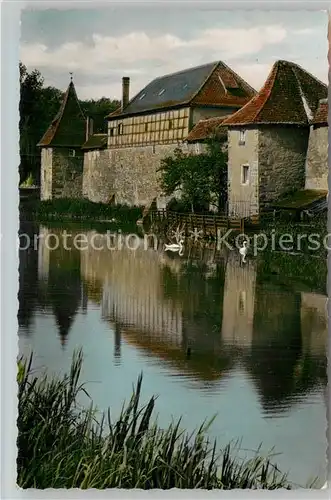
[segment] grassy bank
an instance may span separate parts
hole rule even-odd
[[[131,399],[116,422],[111,422],[110,414],[99,423],[95,419],[93,405],[88,412],[81,410],[77,403],[78,394],[86,389],[79,382],[82,360],[82,356],[79,352],[73,359],[70,373],[60,379],[50,379],[45,375],[36,378],[31,372],[31,361],[20,361],[18,375],[19,393],[18,440],[18,485],[23,488],[88,488],[167,489],[172,488],[231,489],[235,488],[250,489],[265,489],[290,488],[285,476],[280,474],[267,458],[256,456],[253,460],[243,461],[232,457],[230,445],[218,453],[216,443],[210,443],[206,436],[207,425],[202,425],[195,433],[188,435],[180,429],[180,421],[172,424],[166,429],[160,429],[154,419],[155,397],[151,398],[146,405],[141,405],[141,392],[142,376],[138,380]]]
[[[115,222],[128,223],[134,223],[142,216],[142,209],[139,207],[131,207],[124,205],[114,205],[92,202],[86,199],[79,199],[60,198],[52,200],[37,201],[29,207],[32,215],[39,221],[79,221],[111,221],[115,218]],[[26,207],[22,203],[22,210]]]

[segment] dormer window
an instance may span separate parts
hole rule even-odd
[[[118,124],[118,135],[122,135],[123,133],[123,123],[119,123],[121,124]]]
[[[164,87],[163,89],[161,89],[160,93],[159,91],[159,96],[163,95],[163,94],[165,91]]]
[[[239,145],[245,145],[246,139],[246,131],[244,130],[240,130],[239,135]]]

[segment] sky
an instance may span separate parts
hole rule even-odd
[[[120,4],[109,6],[75,4],[75,8],[47,8],[43,5],[26,7],[21,13],[21,33],[20,54],[21,60],[30,70],[36,68],[41,72],[46,84],[65,90],[70,80],[69,72],[72,72],[79,99],[97,99],[104,96],[113,99],[121,99],[122,76],[130,76],[130,99],[154,78],[191,67],[219,60],[223,61],[257,90],[261,88],[274,62],[280,58],[295,62],[327,84],[328,74],[327,49],[327,12],[315,11],[221,10],[218,6],[190,4],[185,5],[164,3],[146,5]]]

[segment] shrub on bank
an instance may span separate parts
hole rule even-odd
[[[74,357],[69,374],[60,379],[50,379],[46,376],[35,377],[31,372],[31,357],[29,362],[21,360],[19,364],[18,379],[19,392],[17,477],[19,486],[23,488],[88,488],[167,489],[172,488],[231,489],[235,488],[260,489],[290,488],[285,476],[280,474],[268,459],[259,457],[246,461],[232,458],[229,445],[220,455],[216,449],[216,443],[210,444],[205,433],[207,426],[203,425],[194,433],[189,435],[180,429],[180,421],[172,424],[166,429],[160,429],[152,418],[155,405],[155,396],[144,406],[140,404],[142,375],[138,380],[129,403],[123,407],[121,414],[116,422],[112,422],[108,411],[108,424],[102,419],[101,423],[96,420],[93,406],[87,411],[80,409],[77,403],[77,396],[86,389],[79,382],[83,354],[79,353]]]
[[[126,205],[115,205],[99,203],[95,203],[85,199],[58,198],[53,200],[46,200],[40,201],[35,210],[37,218],[42,219],[73,220],[71,219],[92,220],[110,220],[115,219],[122,222],[134,222],[142,216],[142,207],[130,207]]]

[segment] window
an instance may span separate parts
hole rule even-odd
[[[77,152],[73,149],[70,149],[69,152],[69,157],[75,157],[76,153]]]
[[[169,120],[168,123],[168,128],[169,130],[172,129],[172,124],[173,126],[172,121],[173,120]]]
[[[245,185],[249,184],[249,165],[243,165],[242,168],[242,184]]]
[[[145,132],[147,132],[149,128],[148,125],[150,124],[146,123],[145,124]]]
[[[238,301],[238,309],[240,314],[242,314],[245,312],[246,308],[246,293],[245,291],[241,291],[239,292]]]
[[[118,135],[122,135],[123,133],[123,124],[121,123],[119,124],[118,125]]]
[[[113,137],[114,135],[114,128],[112,128],[114,127],[110,128],[110,136]]]
[[[165,91],[164,87],[159,93],[159,96],[161,96]]]
[[[239,133],[239,145],[245,145],[246,132],[245,130],[241,130]]]
[[[195,143],[195,152],[196,154],[200,154],[201,150],[200,145],[200,143]]]

